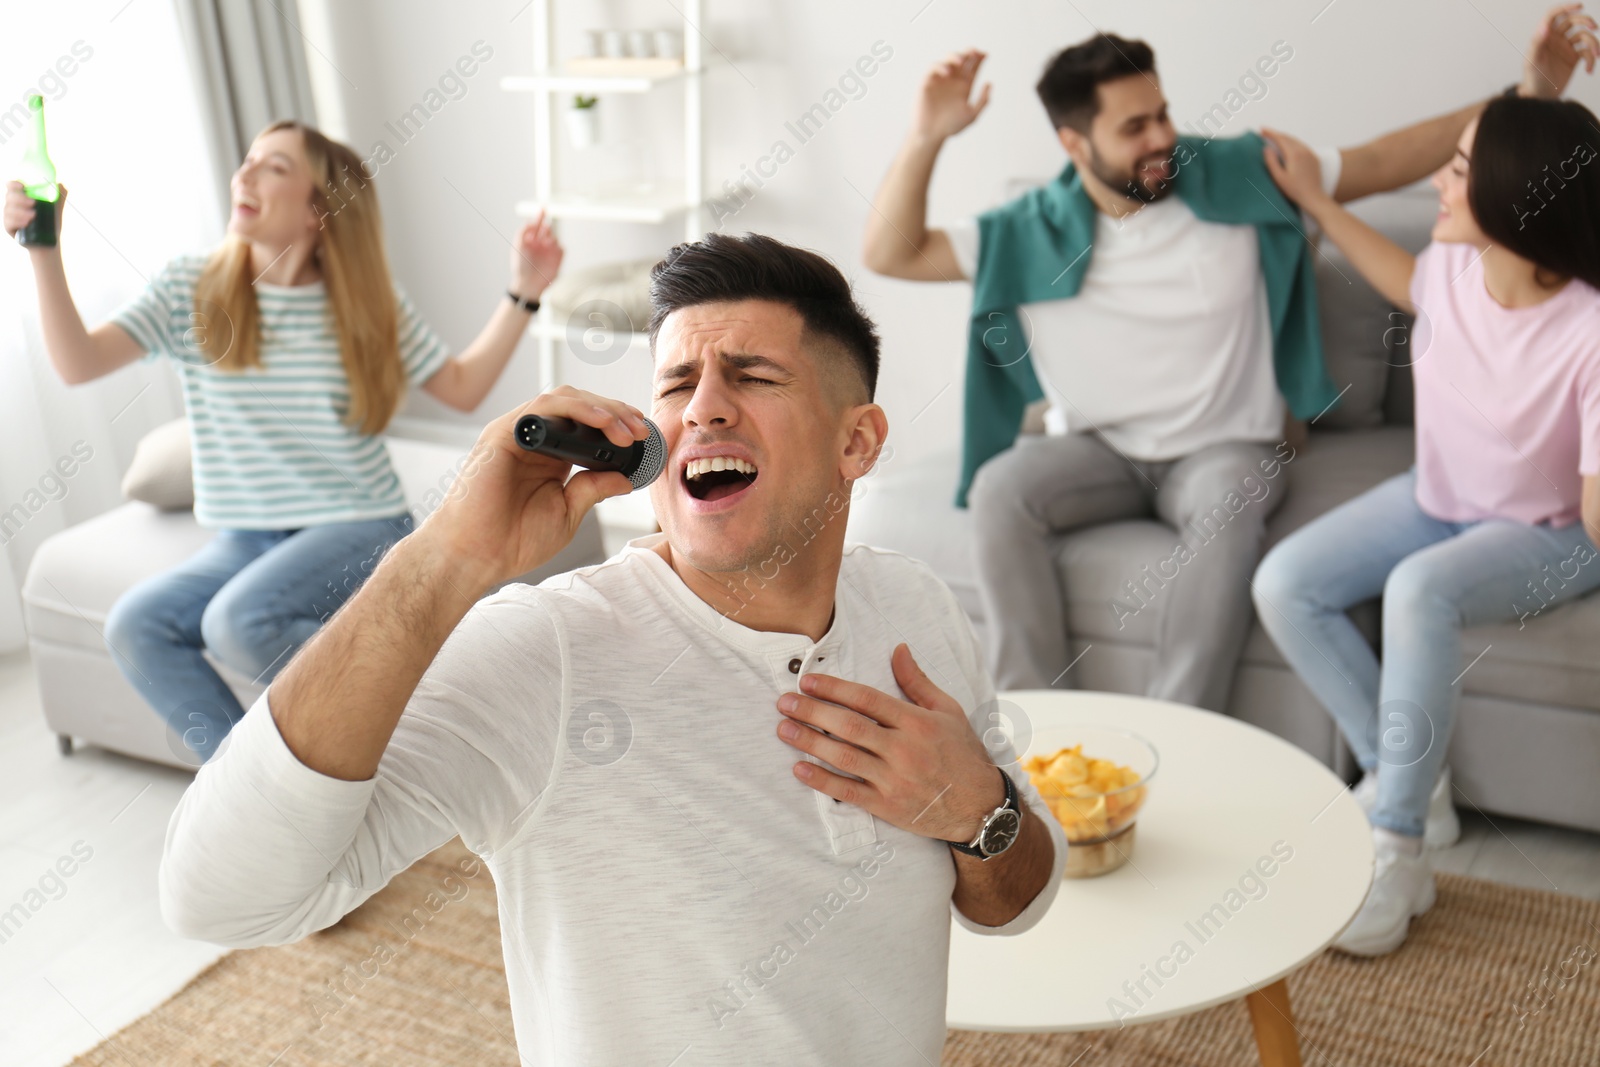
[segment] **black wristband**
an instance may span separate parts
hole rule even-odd
[[[540,307],[540,302],[536,299],[525,300],[513,291],[508,289],[506,293],[507,298],[515,305],[521,309],[530,313],[536,313]]]

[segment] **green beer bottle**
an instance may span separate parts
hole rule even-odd
[[[19,178],[26,192],[35,202],[35,216],[17,235],[18,243],[27,246],[55,246],[57,242],[57,204],[59,194],[54,167],[47,153],[42,96],[36,92],[28,95],[26,103],[31,115],[31,136],[22,157]]]

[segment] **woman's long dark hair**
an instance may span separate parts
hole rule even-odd
[[[1552,284],[1572,276],[1600,289],[1600,119],[1576,101],[1499,97],[1488,103],[1478,120],[1468,175],[1467,200],[1479,227],[1490,240],[1540,267],[1542,284]]]

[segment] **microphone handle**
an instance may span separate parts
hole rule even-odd
[[[627,447],[616,445],[600,430],[561,416],[525,415],[517,421],[514,433],[517,443],[526,450],[553,457],[587,469],[620,472],[630,477],[639,467],[645,443],[638,441]]]

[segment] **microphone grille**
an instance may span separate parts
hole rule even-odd
[[[667,452],[663,436],[655,423],[648,418],[644,418],[650,433],[643,444],[639,465],[629,476],[635,490],[645,488],[660,476],[666,466]]]

